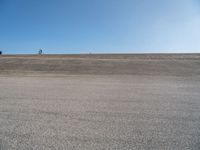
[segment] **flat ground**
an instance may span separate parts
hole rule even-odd
[[[196,54],[188,55],[148,55],[60,55],[30,56],[0,56],[0,149],[14,149],[18,150],[37,149],[50,149],[111,150],[170,150],[200,150],[200,55]]]

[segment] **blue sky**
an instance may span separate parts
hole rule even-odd
[[[0,0],[0,49],[6,53],[36,53],[38,48],[43,48],[45,53],[86,53],[90,52],[95,53],[140,53],[185,52],[200,52],[200,0]]]

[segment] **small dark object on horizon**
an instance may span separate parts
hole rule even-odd
[[[2,51],[0,51],[0,55],[2,55]]]
[[[38,54],[41,55],[42,55],[43,52],[42,49],[39,49]]]

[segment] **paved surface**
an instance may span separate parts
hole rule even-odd
[[[200,150],[200,77],[196,68],[189,68],[186,66],[184,75],[179,75],[182,70],[178,69],[173,73],[165,74],[161,72],[153,74],[153,70],[149,75],[143,74],[103,74],[105,75],[89,74],[70,75],[64,74],[43,74],[39,73],[22,75],[20,74],[0,74],[0,146],[2,150],[13,149],[19,150],[36,149],[53,149],[108,150],[171,150]],[[196,60],[189,60],[194,64],[198,64]],[[175,60],[174,64],[181,64]]]

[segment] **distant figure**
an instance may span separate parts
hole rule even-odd
[[[2,51],[0,51],[0,55],[2,55]]]
[[[41,55],[42,55],[43,52],[42,49],[39,49],[38,54]]]

